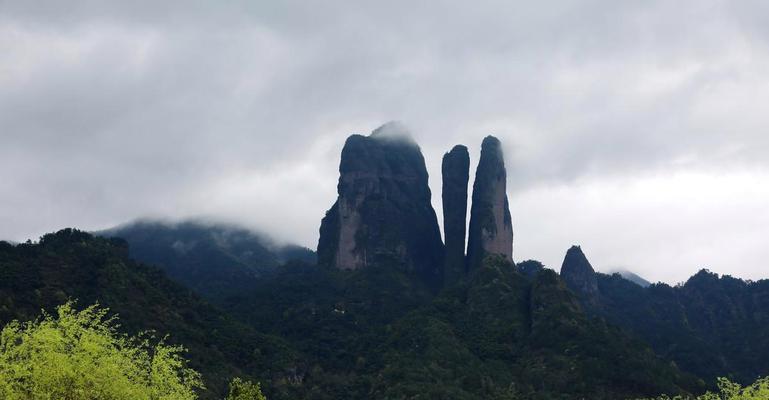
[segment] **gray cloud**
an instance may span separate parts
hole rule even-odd
[[[388,120],[404,120],[421,144],[431,173],[435,207],[440,207],[440,156],[456,142],[470,145],[475,159],[481,138],[491,132],[502,139],[507,153],[513,218],[517,225],[517,255],[542,259],[555,268],[570,242],[584,242],[604,270],[620,264],[656,279],[679,280],[702,265],[756,279],[769,255],[754,238],[767,237],[766,219],[769,196],[764,190],[769,164],[769,115],[762,109],[769,99],[766,3],[717,1],[657,2],[564,1],[542,4],[489,1],[471,5],[459,2],[232,2],[118,1],[36,2],[5,0],[0,9],[0,237],[21,240],[65,226],[101,228],[141,216],[185,217],[204,214],[266,229],[281,238],[314,247],[320,216],[333,201],[339,152],[347,134],[366,133]],[[642,186],[655,194],[641,202],[620,192]],[[732,212],[735,201],[713,186],[725,184],[747,202]],[[729,233],[713,244],[703,223],[713,232]],[[690,188],[691,193],[671,190],[671,182]],[[623,226],[640,221],[633,234]],[[691,216],[680,211],[693,202]]]

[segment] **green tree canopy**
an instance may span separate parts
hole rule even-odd
[[[192,400],[197,398],[196,390],[204,388],[200,375],[187,366],[182,347],[167,345],[162,341],[154,341],[147,333],[132,337],[117,332],[117,318],[106,318],[107,310],[94,305],[77,312],[70,301],[58,307],[55,316],[45,313],[37,320],[25,323],[14,321],[5,326],[0,334],[0,398],[11,400],[59,399],[66,400],[96,399],[103,400]]]
[[[230,382],[228,395],[225,400],[266,400],[266,397],[262,394],[259,383],[253,383],[249,381],[244,381],[236,377]]]
[[[718,387],[719,389],[717,393],[709,392],[697,397],[685,397],[679,396],[673,397],[663,396],[650,400],[764,400],[769,399],[769,376],[759,379],[749,386],[744,387],[737,383],[732,382],[726,378],[718,378]]]

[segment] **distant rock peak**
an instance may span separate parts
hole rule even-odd
[[[591,296],[597,295],[598,291],[597,279],[595,271],[582,250],[580,246],[574,245],[567,252],[562,265],[560,274],[567,286],[576,292],[584,295]]]
[[[651,282],[631,271],[624,269],[616,269],[609,272],[612,274],[617,274],[624,279],[634,283],[642,287],[647,287],[651,285]]]

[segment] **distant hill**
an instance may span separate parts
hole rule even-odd
[[[752,282],[715,274],[706,270],[701,270],[682,285],[672,286],[660,283],[641,288],[615,276],[599,275],[598,280],[602,300],[598,307],[599,313],[611,321],[639,335],[652,345],[658,353],[674,360],[681,368],[694,373],[709,381],[719,376],[726,376],[744,383],[750,382],[759,376],[769,375],[769,321],[769,280]]]
[[[277,267],[289,261],[301,261],[312,264],[316,261],[315,252],[302,246],[277,244],[266,236],[240,227],[224,224],[187,221],[172,223],[145,220],[131,223],[95,233],[104,237],[120,237],[127,241],[131,257],[141,262],[157,266],[166,272],[169,277],[193,289],[202,295],[214,301],[218,301],[226,297],[249,289],[257,279],[274,272]]]
[[[625,329],[649,343],[659,355],[671,359],[683,370],[693,373],[709,382],[724,376],[743,383],[751,382],[760,376],[769,375],[769,312],[769,280],[745,281],[729,276],[721,276],[706,270],[701,270],[682,285],[672,286],[662,283],[644,286],[622,276],[618,273],[610,275],[595,272],[583,254],[583,267],[578,277],[571,270],[562,268],[561,275],[580,299],[582,304],[590,314],[602,318]],[[587,279],[596,283],[595,290],[586,291],[578,283]],[[568,264],[568,255],[563,266]]]
[[[611,274],[619,274],[623,278],[632,282],[644,288],[650,286],[651,282],[632,272],[627,270],[621,269],[617,269],[609,272]]]

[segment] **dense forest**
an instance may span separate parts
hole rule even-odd
[[[721,276],[706,270],[701,270],[681,285],[675,286],[659,283],[642,289],[615,275],[599,274],[598,281],[600,300],[593,311],[614,323],[635,333],[649,343],[661,355],[674,360],[683,369],[691,372],[711,382],[717,377],[726,376],[744,383],[769,374],[769,364],[766,356],[769,352],[769,280],[762,280],[754,282],[746,281],[729,276]]]
[[[258,281],[254,287],[215,306],[184,287],[167,279],[161,270],[131,260],[124,240],[101,238],[70,229],[43,236],[39,243],[0,245],[0,270],[4,284],[0,292],[2,322],[34,319],[41,309],[51,310],[73,298],[83,306],[98,303],[120,316],[121,330],[131,334],[150,329],[189,350],[190,366],[201,372],[207,388],[203,397],[221,397],[233,376],[261,382],[268,398],[412,398],[421,394],[433,398],[477,399],[498,398],[625,398],[704,391],[704,381],[675,367],[663,357],[657,355],[642,341],[599,319],[589,317],[555,272],[544,268],[525,271],[503,259],[491,257],[467,280],[435,293],[412,278],[386,266],[351,272],[326,270],[298,261],[283,265],[273,274]]]
[[[745,281],[727,275],[721,276],[702,269],[682,284],[674,286],[658,283],[644,287],[625,279],[619,274],[609,275],[595,272],[583,252],[571,252],[576,254],[576,262],[571,262],[568,255],[563,265],[582,265],[578,269],[562,270],[567,284],[572,288],[589,314],[603,318],[649,343],[658,354],[673,361],[682,369],[698,376],[709,382],[715,382],[717,377],[727,377],[742,383],[751,382],[757,378],[769,374],[769,364],[765,355],[769,352],[769,280]]]
[[[230,225],[198,221],[186,221],[178,223],[169,223],[147,220],[141,220],[95,234],[106,237],[119,237],[130,243],[129,255],[133,258],[160,268],[171,278],[203,295],[208,298],[218,300],[236,293],[248,290],[260,277],[273,273],[278,266],[292,260],[298,260],[314,264],[316,259],[314,251],[295,245],[277,244],[266,235]]]
[[[161,270],[135,262],[128,258],[128,248],[125,241],[118,239],[102,239],[76,230],[66,229],[56,233],[43,236],[38,243],[26,243],[14,245],[0,241],[0,324],[6,324],[12,320],[29,321],[37,317],[42,309],[51,312],[58,306],[73,299],[80,308],[98,303],[120,317],[121,330],[130,334],[151,330],[159,337],[169,336],[169,344],[181,344],[187,348],[192,367],[202,373],[209,392],[218,395],[224,392],[228,381],[234,376],[240,375],[257,377],[266,382],[273,371],[278,371],[273,375],[278,379],[296,363],[296,354],[283,339],[263,334],[227,315],[187,288],[168,279]]]

